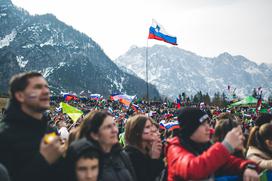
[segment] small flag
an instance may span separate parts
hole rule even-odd
[[[149,34],[148,39],[155,39],[161,41],[165,41],[163,42],[169,43],[173,45],[177,45],[177,41],[176,37],[174,37],[168,34],[165,30],[163,26],[158,23],[153,19],[152,22],[152,24],[150,28],[149,29]]]
[[[80,109],[79,111],[78,109],[63,102],[62,103],[61,101],[60,106],[62,109],[63,113],[66,113],[73,121],[74,122],[75,122],[80,118],[83,113]]]
[[[90,94],[90,99],[95,100],[100,100],[98,99],[102,96],[99,94]]]
[[[179,129],[180,127],[178,121],[171,121],[166,123],[165,120],[162,120],[159,124],[161,129],[165,129],[171,131],[175,129]]]
[[[259,114],[259,112],[261,109],[262,104],[262,100],[261,96],[260,96],[257,102],[256,107],[256,113]]]
[[[136,98],[136,95],[132,96],[127,95],[125,94],[121,95],[111,96],[111,100],[117,101],[118,99],[119,101],[119,102],[127,106],[129,106],[132,101]]]
[[[258,100],[256,106],[256,113],[259,114],[260,108],[261,110],[262,102],[262,90],[260,86],[258,89],[257,96],[258,96]]]
[[[69,94],[65,94],[64,97],[65,101],[78,100],[79,100],[77,97],[77,96]]]

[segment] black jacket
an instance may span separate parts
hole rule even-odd
[[[99,154],[99,173],[98,180],[101,181],[136,181],[135,174],[130,160],[129,159],[128,155],[125,154],[122,150],[121,146],[118,144],[114,145],[110,153],[103,153],[101,149],[97,143],[91,141],[86,139],[87,138],[82,138],[82,139],[74,141],[70,146],[68,150],[66,160],[69,167],[69,169],[67,169],[68,173],[68,174],[73,173],[66,179],[73,181],[75,181],[74,173],[75,171],[75,162],[77,155],[79,155],[80,150],[85,150],[86,148],[96,150]]]
[[[36,119],[24,113],[17,107],[10,105],[5,114],[3,120],[0,121],[0,161],[7,169],[11,177],[12,181],[33,181],[52,180],[50,176],[54,173],[54,168],[50,166],[39,152],[40,142],[47,129],[47,125],[46,121]]]
[[[151,159],[149,156],[145,155],[140,151],[136,148],[128,145],[125,148],[125,150],[128,154],[132,162],[136,175],[137,179],[140,181],[154,181],[160,174],[164,167],[164,164],[162,159]]]

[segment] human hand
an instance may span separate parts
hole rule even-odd
[[[60,138],[61,137],[57,136],[50,138],[50,141],[46,140],[46,136],[45,135],[41,142],[40,147],[40,152],[41,154],[49,164],[53,164],[54,163],[63,155],[67,148],[65,144],[62,143]]]
[[[149,153],[150,158],[155,159],[159,159],[161,155],[162,148],[162,144],[161,140],[155,140],[157,141],[153,141],[151,144],[151,147]]]
[[[234,149],[241,148],[245,139],[244,135],[243,135],[241,127],[240,128],[239,126],[234,128],[230,131],[229,131],[225,137],[224,141],[225,141],[230,144],[233,148]]]
[[[255,171],[257,170],[246,168],[243,174],[243,181],[259,181],[259,176],[257,172]]]

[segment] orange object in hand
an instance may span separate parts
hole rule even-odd
[[[48,143],[52,142],[53,139],[57,136],[55,132],[50,132],[52,133],[49,133],[44,136],[44,140],[46,144],[50,144]]]

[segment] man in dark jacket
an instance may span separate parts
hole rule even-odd
[[[44,136],[47,130],[47,123],[43,118],[43,112],[50,107],[49,89],[46,81],[40,73],[29,72],[27,73],[17,74],[10,79],[9,89],[10,97],[9,104],[5,113],[2,121],[0,121],[0,161],[7,169],[11,177],[12,181],[31,181],[52,180],[53,174],[55,170],[54,165],[61,156],[65,150],[65,148],[61,143],[59,137],[55,136],[50,142],[44,140]]]

